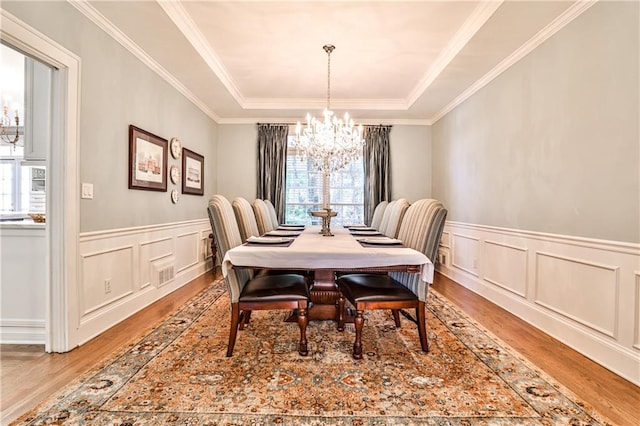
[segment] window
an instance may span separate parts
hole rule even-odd
[[[290,135],[288,139],[288,146],[286,172],[285,223],[310,224],[321,225],[321,218],[310,217],[310,211],[320,210],[322,205],[323,181],[322,173],[315,170],[307,160],[298,158],[292,144],[294,136]],[[331,197],[331,208],[339,213],[332,220],[332,224],[338,225],[363,223],[364,187],[364,174],[362,156],[345,168],[331,174],[329,185]]]

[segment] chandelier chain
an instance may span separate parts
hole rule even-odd
[[[330,80],[331,74],[330,68],[331,56],[330,58],[332,49],[324,49],[327,50],[328,56],[328,60],[327,81],[327,109],[329,110],[331,109],[330,102],[330,92],[331,88],[330,84],[331,78]]]

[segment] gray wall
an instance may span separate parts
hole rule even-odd
[[[640,243],[639,60],[638,2],[599,2],[485,87],[432,126],[433,156],[433,194],[449,208],[449,220],[477,224],[628,242]]]
[[[410,201],[430,197],[431,179],[431,151],[430,128],[426,126],[393,126],[390,135],[390,162],[393,198],[406,198]],[[256,195],[257,139],[257,128],[255,124],[237,124],[219,125],[218,142],[218,155],[220,159],[217,170],[218,182],[218,192],[230,199],[240,196],[252,201]]]
[[[81,200],[80,223],[81,232],[112,229],[206,218],[207,195],[214,193],[217,187],[215,168],[216,162],[217,124],[133,55],[66,2],[18,2],[2,1],[2,7],[77,55],[81,58],[80,163],[80,181],[94,184],[94,200]],[[205,196],[181,195],[178,205],[171,204],[170,191],[176,187],[180,193],[181,186],[172,184],[168,178],[168,192],[128,190],[128,127],[130,123],[166,139],[176,136],[181,139],[183,146],[205,157]],[[182,163],[169,155],[169,165]]]

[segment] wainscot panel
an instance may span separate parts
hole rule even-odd
[[[527,285],[527,249],[493,241],[485,240],[485,253],[483,257],[484,275],[484,279],[489,282],[510,291],[522,297],[526,297]]]
[[[640,244],[598,240],[453,222],[447,222],[439,251],[438,271],[540,329],[635,384],[640,384]]]
[[[209,224],[208,219],[202,219],[175,223],[87,233],[81,234],[79,248],[82,265],[80,273],[80,283],[83,300],[78,327],[80,344],[85,342],[138,311],[182,286],[212,268],[210,257],[201,254],[203,249],[202,236]]]

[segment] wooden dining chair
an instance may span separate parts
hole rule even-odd
[[[309,298],[309,291],[303,276],[295,274],[263,275],[253,277],[249,269],[233,268],[225,278],[231,304],[231,319],[227,352],[227,357],[232,356],[238,329],[244,322],[244,316],[249,314],[253,310],[274,310],[278,309],[297,310],[297,320],[300,331],[300,338],[298,346],[298,353],[305,357],[308,353],[307,346],[306,329],[308,321],[307,311]],[[232,207],[228,200],[220,195],[215,195],[209,200],[208,213],[220,256],[224,258],[226,252],[242,243],[241,237]],[[289,324],[282,321],[283,325]]]
[[[430,350],[426,331],[425,310],[429,283],[422,281],[420,273],[392,272],[388,275],[372,274],[350,274],[341,276],[336,280],[340,293],[338,304],[339,311],[338,330],[344,331],[344,310],[346,299],[352,304],[356,311],[354,320],[355,328],[355,341],[353,347],[353,358],[362,359],[362,331],[364,323],[363,311],[373,309],[388,309],[392,310],[395,327],[401,327],[399,310],[413,308],[416,316],[414,320],[417,324],[421,348],[425,353]],[[433,261],[435,257],[446,218],[447,211],[440,202],[432,199],[425,199],[414,202],[407,210],[402,222],[398,236],[406,246],[422,252]]]
[[[260,234],[262,235],[277,228],[273,223],[271,218],[267,204],[261,199],[255,199],[252,205],[257,223]]]
[[[388,202],[386,201],[382,201],[375,207],[371,222],[369,226],[375,229],[379,230],[381,225],[383,216],[388,204]]]
[[[379,231],[390,238],[396,238],[398,234],[405,213],[410,205],[406,199],[402,198],[390,203],[384,211],[383,222]]]
[[[232,205],[242,240],[242,242],[246,242],[249,237],[254,236],[261,236],[254,212],[254,211],[250,203],[245,198],[237,197],[232,201]]]

